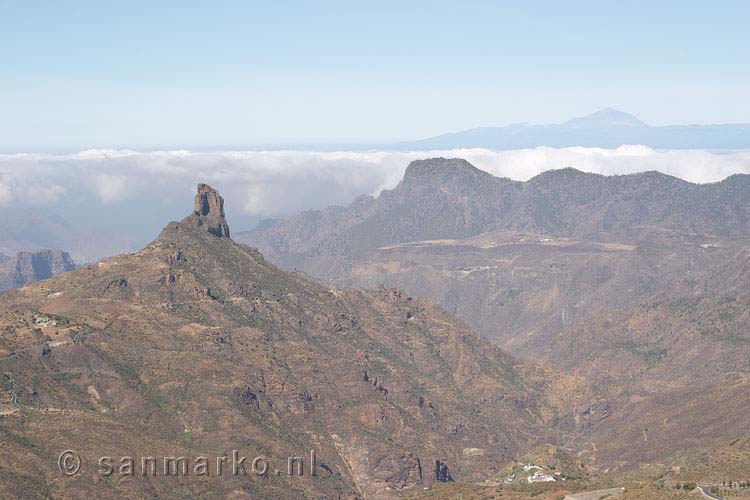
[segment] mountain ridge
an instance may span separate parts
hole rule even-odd
[[[750,231],[750,175],[736,174],[718,183],[696,184],[656,172],[610,176],[587,173],[571,168],[546,171],[525,182],[495,177],[472,166],[464,160],[440,158],[413,162],[407,168],[403,179],[393,190],[383,190],[378,197],[361,196],[349,206],[310,211],[275,224],[271,227],[240,235],[240,240],[259,247],[263,253],[284,267],[296,267],[322,277],[330,277],[329,270],[340,264],[339,256],[355,255],[367,250],[407,241],[464,238],[495,230],[511,230],[553,236],[602,240],[635,241],[646,226],[662,226],[666,229],[689,232],[712,230],[723,236],[746,236]]]
[[[623,471],[631,464],[666,461],[675,454],[697,453],[737,437],[743,431],[740,415],[746,412],[747,368],[747,291],[750,286],[750,223],[750,175],[733,175],[718,183],[696,184],[654,171],[612,177],[569,168],[548,171],[525,182],[459,175],[468,169],[460,160],[435,159],[419,163],[421,173],[435,160],[438,181],[433,183],[426,174],[420,187],[400,185],[376,198],[362,198],[353,206],[306,213],[241,238],[284,267],[299,269],[338,286],[394,287],[437,303],[507,351],[526,360],[543,362],[552,368],[591,382],[598,400],[585,411],[602,424],[571,444],[588,463]],[[456,176],[445,172],[445,168],[458,170]]]
[[[589,396],[581,380],[566,376],[552,377],[548,371],[513,358],[427,300],[415,300],[394,289],[338,290],[273,266],[255,249],[230,240],[220,196],[206,185],[198,189],[195,210],[181,222],[170,222],[152,242],[137,253],[125,254],[0,295],[0,361],[5,377],[0,388],[3,475],[0,482],[10,494],[61,497],[149,497],[152,481],[117,481],[95,475],[97,456],[198,455],[220,456],[240,447],[247,456],[263,455],[279,464],[290,454],[306,457],[315,449],[321,475],[209,478],[183,477],[177,482],[159,483],[159,490],[177,497],[395,498],[442,480],[483,480],[529,447],[581,433],[579,400]],[[60,482],[54,459],[63,449],[75,449],[83,459],[83,473]],[[24,474],[32,465],[39,473],[32,478]]]

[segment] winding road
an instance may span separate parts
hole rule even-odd
[[[710,492],[711,486],[707,485],[700,485],[695,489],[698,489],[705,497],[710,498],[716,500],[724,500],[723,498],[719,496],[714,494]]]

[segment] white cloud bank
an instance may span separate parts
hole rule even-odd
[[[347,204],[360,193],[374,194],[397,185],[409,161],[437,156],[465,158],[476,166],[495,175],[521,180],[526,180],[543,171],[565,167],[605,174],[626,174],[649,170],[656,170],[698,183],[719,181],[734,173],[750,173],[750,150],[715,152],[700,150],[680,150],[658,151],[642,146],[623,146],[616,149],[584,148],[540,148],[505,151],[465,149],[442,151],[390,152],[321,152],[275,151],[212,152],[168,151],[149,152],[94,150],[67,155],[33,154],[0,155],[0,206],[44,207],[77,222],[68,212],[87,213],[89,223],[111,225],[112,213],[132,212],[133,218],[139,214],[154,220],[153,227],[146,225],[148,231],[188,211],[196,182],[206,182],[220,189],[224,195],[231,222],[240,220],[239,229],[249,228],[261,217],[285,216],[302,210],[336,204]]]

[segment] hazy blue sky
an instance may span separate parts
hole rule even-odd
[[[418,138],[481,125],[501,125],[518,121],[559,122],[609,106],[630,112],[650,123],[750,122],[750,2],[743,1],[441,2],[248,2],[131,1],[99,2],[0,0],[0,151],[66,150],[96,147],[251,146],[263,143],[369,141]]]

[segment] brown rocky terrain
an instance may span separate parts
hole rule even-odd
[[[554,373],[508,356],[438,307],[393,290],[338,290],[268,264],[258,251],[230,240],[223,212],[223,200],[208,186],[200,185],[194,212],[181,222],[170,222],[152,243],[139,252],[119,256],[0,295],[0,484],[7,495],[28,498],[379,498],[403,495],[445,480],[474,481],[494,475],[524,451],[545,442],[563,441],[589,429],[581,402],[591,396],[582,379]],[[248,457],[247,474],[197,476],[191,466],[198,456],[230,456],[233,449]],[[142,475],[140,457],[160,457],[186,456],[192,473],[177,477]],[[302,456],[308,469],[310,449],[316,452],[317,475],[286,476],[287,456]],[[81,458],[81,471],[67,478],[58,471],[58,455],[69,448]],[[250,460],[261,455],[268,458],[272,472],[260,478],[250,470]],[[121,476],[119,457],[136,456],[135,477]],[[114,457],[114,474],[102,476],[98,462],[101,456]]]
[[[60,273],[74,270],[76,266],[69,254],[61,250],[48,250],[29,252],[18,252],[13,259],[0,260],[0,291],[8,290],[21,287],[30,282],[47,279]]]
[[[11,495],[31,497],[374,498],[426,494],[432,498],[557,498],[575,492],[626,486],[625,498],[685,498],[686,493],[655,482],[665,467],[690,466],[694,477],[713,479],[727,455],[732,470],[744,467],[746,454],[724,448],[746,437],[749,282],[744,176],[697,188],[653,173],[642,177],[658,186],[631,187],[638,194],[606,209],[613,216],[595,216],[606,202],[573,193],[588,175],[566,170],[553,175],[576,179],[554,196],[587,208],[554,208],[555,217],[539,218],[539,205],[523,200],[529,183],[494,180],[460,162],[438,161],[434,186],[421,187],[406,178],[425,176],[426,162],[411,170],[400,187],[376,199],[362,198],[348,209],[333,209],[278,223],[248,238],[273,254],[274,248],[309,247],[305,252],[274,255],[277,261],[304,263],[310,273],[331,272],[326,285],[268,263],[256,249],[232,241],[219,194],[200,184],[193,212],[181,222],[171,222],[148,247],[0,295],[0,433],[1,483]],[[234,448],[245,457],[267,456],[273,473],[231,476],[102,476],[96,461],[102,456],[230,456]],[[531,460],[553,464],[533,451],[564,447],[568,462],[553,465],[572,479],[565,483],[502,485],[508,471]],[[287,456],[307,457],[315,449],[318,475],[286,476]],[[73,448],[82,458],[82,472],[65,478],[56,467],[58,453]],[[504,222],[485,210],[495,204],[527,208],[526,223]],[[543,363],[552,369],[505,354],[496,344]],[[658,203],[673,190],[688,201]],[[625,176],[618,188],[641,182],[640,176]],[[416,214],[416,202],[430,204],[430,211]],[[494,199],[491,187],[512,186]],[[702,203],[704,208],[689,214],[689,203]],[[428,296],[444,308],[410,296]],[[410,197],[398,192],[412,182]],[[637,215],[639,203],[654,206]],[[345,223],[354,212],[361,223]],[[398,201],[380,206],[383,196]],[[421,238],[405,242],[412,230]]]
[[[384,192],[377,198],[363,197],[347,207],[307,213],[239,237],[259,249],[272,261],[287,268],[299,269],[343,286],[393,286],[434,301],[511,352],[532,359],[539,356],[559,332],[572,325],[614,308],[634,305],[653,296],[694,296],[745,290],[750,284],[750,225],[750,176],[733,176],[717,184],[696,185],[654,172],[634,175],[606,177],[568,169],[544,173],[524,183],[494,177],[461,160],[432,159],[411,163],[402,182],[393,190]]]
[[[428,297],[513,353],[537,360],[560,332],[579,322],[611,310],[638,304],[653,296],[673,296],[695,297],[707,294],[745,290],[749,285],[747,240],[722,240],[719,247],[716,239],[698,236],[683,239],[671,233],[652,232],[653,240],[618,243],[544,237],[532,234],[501,232],[492,232],[461,240],[434,240],[387,246],[367,253],[355,262],[349,276],[334,280],[338,285],[373,287],[381,285],[397,287],[412,295]]]
[[[591,444],[580,443],[581,454],[591,465],[601,461],[610,465],[659,461],[671,456],[692,455],[703,449],[710,449],[747,435],[748,392],[750,385],[750,297],[746,292],[741,294],[714,295],[696,298],[654,300],[628,309],[609,312],[564,331],[548,349],[546,356],[554,365],[584,377],[596,386],[597,393],[608,393],[612,406],[606,434],[617,428],[617,439],[605,439],[596,435],[605,427],[600,427],[589,437]]]
[[[474,167],[464,160],[438,158],[411,162],[398,186],[392,190],[383,191],[377,198],[362,196],[348,207],[334,207],[320,211],[309,211],[269,227],[242,236],[241,240],[256,246],[272,260],[288,268],[297,268],[323,278],[348,276],[354,260],[369,251],[391,245],[427,240],[464,239],[493,231],[507,231],[602,242],[628,243],[635,241],[654,228],[682,235],[704,234],[719,237],[747,237],[750,230],[750,175],[734,175],[719,183],[698,185],[656,172],[617,176],[589,174],[570,168],[545,172],[524,183],[495,177]]]
[[[696,185],[655,172],[608,177],[567,169],[548,172],[524,183],[492,177],[461,160],[438,159],[412,163],[399,186],[376,197],[362,197],[349,207],[306,213],[244,236],[242,240],[259,247],[272,261],[313,274],[339,286],[396,287],[434,301],[512,353],[587,380],[594,397],[583,413],[588,419],[576,425],[587,432],[570,441],[581,459],[601,470],[626,471],[645,463],[668,463],[676,457],[695,455],[745,435],[748,409],[748,291],[750,287],[750,176],[736,175],[714,184]]]

